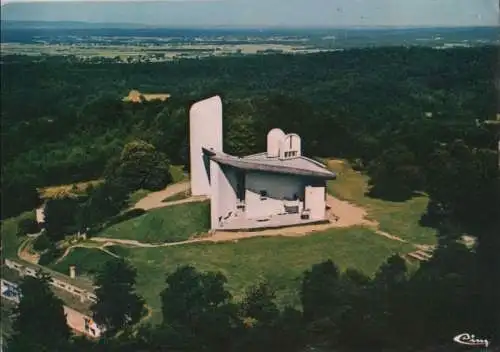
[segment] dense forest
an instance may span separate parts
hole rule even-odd
[[[477,125],[476,121],[494,118],[497,111],[497,93],[495,86],[497,51],[495,47],[437,50],[421,48],[396,48],[360,49],[341,52],[304,55],[277,55],[203,59],[154,64],[82,63],[71,57],[49,57],[38,59],[20,56],[9,56],[2,58],[2,205],[2,218],[32,208],[36,197],[29,190],[37,187],[100,178],[107,162],[131,140],[140,139],[152,144],[175,164],[187,164],[187,122],[189,106],[193,101],[219,93],[225,104],[225,143],[227,152],[242,154],[264,150],[266,131],[278,126],[289,132],[297,132],[303,137],[305,154],[348,158],[371,174],[376,196],[408,197],[415,191],[429,191],[431,180],[425,180],[433,166],[445,166],[431,162],[442,149],[458,148],[456,140],[460,140],[471,153],[477,153],[476,148],[495,151],[496,137],[492,130]],[[168,102],[123,103],[121,99],[133,88],[146,92],[163,92],[173,94]],[[496,156],[482,153],[482,157],[492,161]]]
[[[497,340],[500,323],[499,289],[500,207],[497,131],[480,122],[497,118],[497,49],[493,47],[442,50],[403,48],[355,49],[343,52],[302,55],[278,55],[192,60],[154,64],[82,63],[72,57],[4,57],[2,63],[2,219],[37,206],[37,187],[99,178],[118,179],[131,190],[140,187],[134,180],[142,171],[125,163],[135,150],[149,150],[147,165],[155,165],[160,174],[170,163],[188,165],[188,109],[192,102],[218,93],[224,101],[225,150],[240,155],[264,150],[266,132],[275,126],[302,135],[304,154],[348,159],[371,179],[370,196],[400,201],[425,192],[431,200],[421,222],[439,229],[439,246],[434,258],[410,276],[401,258],[392,256],[373,279],[351,270],[341,274],[333,262],[320,263],[305,273],[300,292],[302,311],[277,309],[265,285],[251,288],[244,302],[233,302],[224,288],[225,278],[217,273],[202,274],[185,267],[167,277],[162,299],[165,324],[119,341],[116,350],[240,351],[245,350],[300,350],[321,345],[329,350],[387,350],[416,350],[438,344],[445,349],[453,335],[470,329]],[[132,88],[148,93],[169,93],[173,97],[165,102],[126,103],[121,100]],[[473,251],[454,241],[465,230],[479,239]],[[154,187],[169,181],[156,174],[149,176]],[[101,350],[112,350],[111,342],[103,341]]]

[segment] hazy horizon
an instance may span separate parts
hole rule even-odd
[[[278,0],[208,0],[132,1],[39,1],[11,0],[2,2],[1,20],[7,21],[73,22],[140,25],[144,26],[183,27],[215,26],[222,27],[361,27],[449,27],[498,26],[499,22],[498,0],[290,0],[285,3]]]

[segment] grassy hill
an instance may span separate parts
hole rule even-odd
[[[268,281],[277,291],[278,298],[281,304],[298,304],[298,297],[296,292],[299,287],[302,273],[312,265],[331,258],[341,269],[355,268],[369,275],[373,274],[387,257],[396,252],[406,253],[412,250],[411,246],[387,239],[377,235],[368,229],[355,227],[347,229],[334,229],[304,237],[285,238],[281,237],[247,239],[237,242],[192,244],[170,247],[144,248],[135,248],[119,246],[107,247],[113,252],[128,259],[138,270],[138,289],[153,310],[153,320],[157,322],[161,321],[159,294],[165,285],[165,274],[174,270],[180,265],[189,264],[203,271],[219,271],[228,277],[228,288],[237,299],[241,298],[246,288],[261,281]],[[94,269],[96,261],[103,262],[105,254],[95,249],[76,248],[53,269],[66,273],[70,263],[76,263],[82,272],[89,272]],[[114,260],[109,254],[107,260]]]
[[[230,291],[237,299],[241,298],[247,287],[262,281],[267,281],[276,289],[279,303],[297,305],[299,299],[297,293],[303,272],[314,264],[331,258],[341,269],[354,268],[368,275],[373,275],[383,261],[393,253],[407,253],[413,250],[412,246],[387,239],[366,228],[353,227],[345,229],[333,229],[303,237],[289,237],[255,238],[234,242],[193,244],[172,247],[136,248],[116,245],[106,249],[131,261],[138,271],[138,289],[153,309],[153,322],[161,321],[159,295],[165,284],[165,275],[180,265],[190,264],[203,271],[220,271],[227,277]],[[422,195],[405,202],[390,202],[367,197],[368,178],[352,169],[347,162],[330,160],[327,167],[338,173],[338,179],[328,183],[328,192],[341,199],[350,201],[366,208],[370,217],[380,222],[382,230],[416,243],[435,243],[435,234],[432,230],[419,226],[418,221],[427,204],[427,197]],[[197,234],[206,232],[209,228],[209,202],[182,204],[153,210],[105,229],[97,236],[121,239],[127,239],[153,243],[175,242],[185,240]],[[113,256],[94,248],[75,248],[61,261],[48,267],[66,275],[70,264],[76,264],[80,275],[91,278],[108,260],[116,260]],[[14,235],[18,218],[4,222],[2,233],[7,254],[15,256],[15,250],[21,241]],[[21,217],[33,216],[31,211]]]
[[[421,244],[436,244],[436,229],[425,227],[419,224],[420,217],[425,211],[429,200],[427,196],[423,195],[418,195],[409,200],[402,202],[395,202],[372,198],[367,195],[368,187],[369,177],[352,169],[348,162],[343,160],[328,160],[327,163],[329,169],[337,173],[337,179],[328,182],[328,192],[337,198],[351,202],[361,206],[366,209],[369,217],[370,218],[379,222],[381,230],[409,241]]]
[[[210,202],[192,202],[163,208],[155,209],[135,218],[114,225],[100,232],[97,236],[110,238],[134,240],[142,242],[155,243],[176,242],[186,240],[194,236],[207,232],[210,228]]]

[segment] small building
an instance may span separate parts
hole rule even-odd
[[[81,333],[92,338],[99,338],[105,330],[105,328],[96,324],[91,317],[65,305],[63,307],[66,318],[67,325],[73,330],[79,333]],[[20,303],[22,295],[18,284],[8,281],[2,278],[1,280],[1,297],[11,301],[16,305]]]
[[[36,209],[36,220],[38,224],[43,224],[45,221],[45,204]]]
[[[193,104],[190,110],[190,146],[191,190],[192,196],[209,196],[211,204],[211,230],[233,230],[281,227],[322,222],[328,221],[326,206],[326,180],[335,179],[336,175],[330,171],[321,163],[302,155],[300,136],[294,133],[285,133],[276,127],[267,133],[267,151],[243,157],[232,156],[223,151],[222,102],[220,97],[216,96]]]

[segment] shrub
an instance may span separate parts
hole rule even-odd
[[[42,234],[38,236],[33,243],[33,249],[36,251],[40,252],[50,248],[54,245],[46,234]]]
[[[59,248],[58,248],[54,245],[53,245],[43,253],[40,257],[38,264],[41,265],[47,265],[51,263],[63,254],[63,250]]]
[[[45,228],[49,237],[56,241],[64,238],[65,235],[77,232],[79,225],[78,223],[81,211],[81,200],[76,197],[66,197],[62,198],[51,199],[46,202],[44,214],[45,216]]]
[[[23,236],[29,234],[34,234],[39,232],[40,231],[40,227],[37,221],[33,219],[22,219],[18,222],[17,227],[17,235],[19,236]]]

